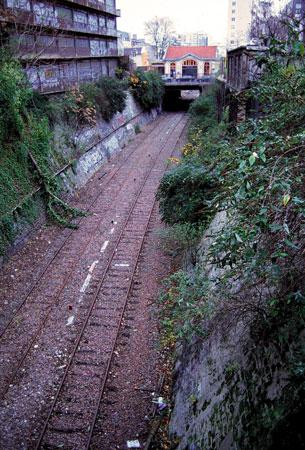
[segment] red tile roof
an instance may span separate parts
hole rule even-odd
[[[190,54],[202,59],[207,58],[212,58],[210,59],[216,58],[217,54],[217,46],[170,46],[167,51],[165,58],[170,60],[173,59],[182,59],[186,56]]]

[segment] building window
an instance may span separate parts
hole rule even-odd
[[[89,40],[85,38],[81,39],[82,38],[78,38],[77,40],[76,38],[76,46],[82,48],[89,48]]]
[[[12,8],[14,8],[29,11],[31,10],[30,3],[28,0],[7,0],[6,5],[7,3],[7,7]]]
[[[74,22],[75,22],[79,24],[83,24],[81,25],[85,26],[87,25],[87,14],[79,11],[75,11],[74,9],[73,14],[74,18]]]
[[[210,64],[209,62],[205,62],[204,65],[204,75],[210,75]]]
[[[58,44],[60,48],[74,48],[74,38],[68,37],[59,37],[58,40]]]
[[[63,21],[70,23],[72,23],[72,10],[64,7],[56,7],[56,13],[58,18]]]
[[[175,78],[176,76],[176,63],[171,63],[170,66],[170,73],[171,77]]]
[[[189,60],[191,59],[184,61],[183,64],[185,66],[197,66],[197,62],[194,60]]]

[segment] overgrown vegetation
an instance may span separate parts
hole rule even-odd
[[[81,152],[81,145],[76,144],[74,138],[76,132],[84,126],[94,126],[98,119],[111,120],[116,113],[123,111],[126,106],[128,79],[121,79],[103,76],[94,83],[86,83],[61,95],[54,97],[47,97],[31,90],[19,62],[3,50],[0,57],[0,190],[0,254],[4,253],[5,249],[19,231],[16,224],[23,218],[29,222],[34,219],[38,212],[31,195],[39,188],[42,189],[49,216],[58,223],[65,226],[72,226],[71,218],[83,213],[71,207],[60,198],[61,187],[59,179],[53,174]],[[161,79],[153,73],[138,73],[134,79],[139,79],[139,84],[131,90],[138,101],[146,110],[160,104],[163,92]],[[68,160],[54,151],[54,137],[52,131],[59,123],[61,127],[63,145],[67,147],[67,154],[71,155]],[[135,132],[141,132],[140,128],[136,125]]]
[[[216,237],[210,256],[212,262],[218,266],[227,268],[226,273],[221,281],[229,293],[233,278],[259,290],[257,310],[262,312],[261,319],[270,321],[272,315],[278,321],[281,315],[287,319],[287,309],[298,311],[300,324],[303,325],[305,300],[302,252],[304,245],[304,160],[305,140],[304,125],[305,111],[304,96],[305,92],[304,71],[301,50],[298,56],[294,47],[294,60],[287,67],[272,56],[268,59],[263,77],[249,93],[259,99],[266,113],[259,119],[250,119],[238,127],[234,134],[228,132],[223,124],[208,131],[193,128],[191,143],[187,146],[185,155],[180,164],[164,176],[158,192],[163,218],[169,224],[180,222],[204,222],[219,209],[226,210],[228,219],[226,227]],[[266,291],[266,284],[274,287],[270,296],[262,295],[262,291]],[[207,124],[211,115],[207,114]],[[205,103],[211,104],[211,98]],[[253,291],[251,296],[257,298]]]
[[[198,128],[204,132],[208,131],[212,127],[217,126],[217,117],[215,95],[216,97],[216,87],[212,86],[205,93],[197,98],[191,105],[189,109],[189,113],[191,117],[191,132]]]
[[[212,301],[208,296],[210,295],[209,280],[198,271],[191,275],[181,270],[172,275],[164,281],[164,288],[160,297],[162,308],[161,326],[164,328],[163,339],[163,344],[168,346],[180,339],[189,339],[195,334],[200,337],[206,336],[206,330],[202,327],[202,322],[210,317],[212,310],[213,312]]]
[[[103,76],[95,83],[89,83],[81,86],[80,91],[86,101],[90,106],[94,108],[99,115],[106,121],[110,121],[116,113],[123,111],[126,105],[127,92],[126,89],[127,87],[125,82],[114,77],[107,77]]]
[[[103,119],[109,122],[116,113],[123,111],[126,106],[127,90],[127,82],[111,77],[102,76],[96,83],[86,83],[82,84],[78,87],[68,91],[63,95],[53,98],[48,98],[37,93],[33,93],[33,104],[35,109],[39,109],[42,114],[47,116],[51,124],[57,123],[62,120],[72,126],[73,128],[86,125],[95,125],[97,119]]]
[[[150,71],[144,72],[140,70],[136,70],[129,78],[129,85],[132,93],[135,98],[144,110],[149,110],[153,108],[159,107],[162,101],[163,96],[164,92],[164,84],[159,74]]]
[[[0,203],[0,254],[4,253],[6,247],[12,240],[17,232],[15,216],[27,218],[29,222],[34,219],[36,214],[36,209],[31,197],[32,192],[39,186],[43,188],[49,213],[57,221],[64,225],[71,225],[70,218],[82,213],[71,207],[59,198],[60,186],[53,174],[52,166],[51,133],[47,118],[43,118],[33,107],[33,93],[28,85],[19,63],[6,54],[2,54],[0,62],[0,167],[0,186],[1,190]]]
[[[201,222],[204,216],[209,217],[209,203],[211,199],[213,189],[216,185],[214,178],[199,161],[200,160],[193,157],[187,157],[182,163],[177,165],[162,178],[158,192],[157,197],[160,201],[160,209],[163,220],[168,224],[183,223],[196,223]]]
[[[158,192],[163,218],[167,223],[207,224],[217,212],[225,212],[225,225],[215,232],[206,262],[213,270],[213,288],[207,284],[200,292],[197,280],[179,272],[167,281],[166,292],[162,297],[166,319],[165,326],[172,325],[176,337],[180,337],[179,326],[191,336],[195,333],[211,330],[215,327],[224,334],[235,325],[242,323],[251,332],[251,336],[260,349],[271,345],[281,356],[284,365],[289,373],[289,400],[273,404],[267,409],[278,413],[272,415],[272,427],[261,429],[263,435],[253,437],[252,448],[265,437],[277,433],[291,412],[297,415],[304,407],[305,370],[304,353],[300,339],[305,325],[305,281],[304,264],[305,235],[304,231],[305,205],[305,85],[304,44],[296,40],[296,34],[292,32],[287,42],[273,42],[269,52],[258,62],[264,64],[263,76],[246,94],[259,100],[262,109],[259,117],[249,119],[233,129],[231,124],[223,123],[215,125],[213,94],[192,104],[191,115],[196,116],[191,129],[190,142],[185,148],[182,161],[163,178]],[[253,426],[258,426],[265,421],[261,414],[262,408],[258,407]],[[203,327],[204,321],[212,317],[208,327]],[[212,182],[207,186],[203,181],[207,178]],[[190,299],[191,292],[197,294]]]
[[[168,254],[174,257],[179,256],[188,251],[191,250],[198,244],[203,232],[203,227],[188,223],[181,224],[175,224],[158,231],[158,234],[161,239],[162,245],[163,250]]]

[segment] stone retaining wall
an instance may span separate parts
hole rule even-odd
[[[126,107],[122,113],[117,113],[109,123],[100,119],[94,127],[80,127],[76,130],[73,130],[64,123],[55,125],[54,130],[54,150],[53,154],[54,160],[54,171],[60,172],[59,176],[63,179],[63,188],[67,194],[71,194],[76,190],[84,186],[93,175],[110,157],[124,148],[136,133],[136,127],[141,127],[149,123],[155,119],[160,112],[160,110],[155,109],[148,112],[143,111],[128,92]],[[40,190],[32,197],[40,212],[39,217],[33,224],[27,223],[21,215],[15,214],[15,227],[17,236],[15,240],[7,250],[7,255],[11,255],[22,243],[32,230],[46,221],[44,206],[41,199]],[[4,258],[0,256],[0,267],[3,262]]]

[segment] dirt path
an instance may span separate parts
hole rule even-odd
[[[159,378],[157,340],[157,325],[151,311],[159,286],[160,278],[169,271],[168,262],[157,247],[157,239],[153,232],[160,226],[157,206],[154,201],[155,192],[166,165],[185,129],[187,118],[182,113],[163,115],[145,129],[115,160],[111,161],[96,174],[75,200],[75,205],[88,210],[91,214],[81,220],[78,231],[61,230],[56,227],[44,227],[4,266],[0,281],[0,448],[10,450],[43,448],[48,449],[60,448],[80,450],[89,448],[102,450],[125,449],[127,440],[139,439],[142,446],[145,442],[153,392],[156,388]]]

